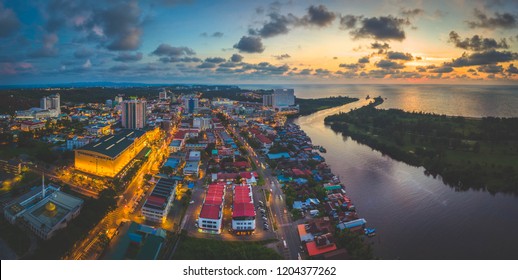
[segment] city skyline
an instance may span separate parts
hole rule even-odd
[[[518,4],[514,1],[347,1],[278,1],[261,3],[232,1],[214,3],[209,1],[113,1],[101,4],[90,1],[0,1],[0,85],[110,81],[115,82],[240,84],[267,83],[453,83],[516,84],[518,77]]]

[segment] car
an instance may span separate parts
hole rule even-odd
[[[268,221],[268,219],[267,218],[263,216],[262,218],[264,221]]]
[[[189,203],[189,204],[193,204],[194,202],[194,200],[191,200]]]
[[[263,230],[268,231],[269,231],[269,228],[268,227],[264,227]]]
[[[264,209],[260,209],[260,212],[265,213],[266,211]]]

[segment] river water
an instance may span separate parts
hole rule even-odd
[[[518,197],[500,194],[494,195],[481,191],[468,191],[458,192],[446,185],[438,178],[426,176],[423,168],[417,168],[395,160],[355,141],[334,132],[324,125],[324,117],[364,105],[368,101],[364,99],[347,105],[318,112],[295,120],[311,138],[314,144],[324,146],[327,150],[325,157],[333,172],[340,177],[357,208],[360,216],[366,218],[369,227],[377,228],[378,236],[371,239],[377,257],[385,259],[518,259]],[[467,94],[471,97],[464,102],[476,102],[479,109],[474,109],[471,104],[456,110],[457,114],[477,117],[486,115],[507,116],[518,116],[518,91],[511,94],[502,89],[499,93],[500,97],[488,97],[476,89],[475,93],[463,92],[461,96]],[[403,98],[400,92],[400,100],[418,99],[416,110],[426,112],[429,107],[433,112],[446,113],[451,110],[445,99],[441,106],[423,102],[427,97],[420,94],[416,97]],[[398,105],[394,102],[388,102],[384,107],[408,108],[408,101]],[[495,105],[503,109],[498,112],[483,104],[484,100],[490,100]],[[451,98],[449,102],[462,103],[462,99]],[[499,98],[507,99],[507,104],[499,100]],[[489,110],[481,112],[480,107]],[[370,96],[387,95],[381,93]],[[396,99],[396,94],[392,93],[392,98]]]

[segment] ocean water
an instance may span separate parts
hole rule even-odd
[[[372,97],[381,96],[386,99],[380,108],[398,108],[407,111],[419,111],[450,115],[458,115],[472,117],[492,116],[497,117],[518,117],[518,85],[506,86],[456,85],[353,85],[311,84],[305,85],[287,84],[285,85],[239,85],[245,89],[258,89],[291,88],[295,89],[295,95],[300,98],[316,98],[343,95],[363,99],[368,95]]]

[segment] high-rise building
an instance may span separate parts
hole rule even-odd
[[[116,96],[114,100],[114,105],[118,105],[122,103],[123,101],[123,97],[121,96]]]
[[[267,107],[271,107],[273,103],[273,95],[269,94],[267,95],[263,95],[263,106]]]
[[[272,104],[273,108],[280,108],[289,107],[295,105],[295,102],[294,89],[274,89]]]
[[[121,123],[124,128],[138,129],[142,128],[146,126],[147,117],[146,108],[146,100],[140,100],[136,99],[134,100],[126,100],[121,103],[122,117]]]
[[[263,95],[263,106],[276,108],[277,109],[287,108],[291,107],[295,105],[295,100],[294,89],[274,89],[274,90],[273,94],[269,95]]]
[[[50,109],[48,107],[48,97],[44,97],[40,99],[40,108],[44,110]]]
[[[159,92],[159,99],[163,100],[166,99],[167,99],[167,91],[165,90],[163,90]]]
[[[198,107],[198,98],[192,97],[190,98],[186,98],[184,101],[184,106],[188,113],[194,113],[194,112]]]

